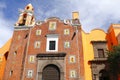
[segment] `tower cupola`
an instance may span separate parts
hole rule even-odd
[[[34,13],[34,9],[31,3],[27,5],[24,10],[20,10],[20,12],[18,20],[15,24],[15,26],[30,26],[34,25],[35,21]]]

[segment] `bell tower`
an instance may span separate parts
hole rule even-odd
[[[24,10],[20,10],[20,12],[18,20],[15,24],[15,26],[30,26],[34,25],[35,21],[34,14],[34,9],[32,5],[33,4],[28,4],[25,8]]]
[[[34,9],[32,5],[30,4],[28,4],[25,8],[25,9],[20,11],[20,14],[18,20],[15,24],[14,29],[14,33],[13,33],[11,45],[9,51],[8,59],[7,61],[4,75],[3,80],[23,80],[23,76],[25,73],[24,74],[25,60],[28,52],[29,40],[31,34],[31,30],[33,27],[35,22],[34,13]]]

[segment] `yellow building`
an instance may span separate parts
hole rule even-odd
[[[107,40],[105,40],[106,34],[103,30],[99,29],[95,29],[93,30],[89,33],[84,33],[86,32],[82,31],[82,36],[83,48],[84,60],[85,74],[85,80],[93,80],[92,77],[92,73],[91,66],[89,62],[90,60],[94,60],[95,59],[94,54],[94,48],[92,42],[92,41],[96,42],[100,43],[98,42],[103,42]],[[100,47],[101,49],[101,44]]]
[[[11,39],[9,39],[5,45],[1,48],[0,49],[0,80],[3,80],[3,77],[5,68],[8,55],[9,51],[9,48],[11,43]]]
[[[108,56],[107,56],[106,52],[107,50],[111,50],[111,47],[116,45],[120,44],[120,24],[111,24],[107,32],[105,32],[101,29],[95,29],[90,32],[91,33],[86,33],[83,31],[82,30],[82,35],[83,49],[84,59],[85,75],[85,80],[113,80],[111,76],[108,73],[108,66],[106,61]],[[105,74],[107,75],[104,75]]]

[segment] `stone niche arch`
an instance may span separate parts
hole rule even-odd
[[[58,67],[60,74],[60,80],[65,80],[64,77],[65,70],[64,69],[65,65],[64,61],[65,63],[64,59],[65,55],[63,56],[62,54],[62,56],[58,54],[53,55],[55,54],[51,55],[53,54],[50,55],[50,53],[48,57],[48,55],[41,55],[37,56],[38,61],[37,66],[37,80],[42,80],[43,70],[46,66],[51,65],[56,65],[54,66]]]
[[[60,72],[64,72],[63,68],[61,64],[61,63],[58,62],[54,60],[48,60],[43,62],[46,62],[44,63],[40,66],[39,71],[42,72],[42,70],[43,70],[45,66],[52,64],[52,65],[56,65],[60,70]]]

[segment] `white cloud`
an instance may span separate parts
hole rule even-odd
[[[13,33],[12,29],[12,25],[13,21],[11,20],[9,20],[5,19],[3,12],[3,9],[7,7],[6,6],[5,3],[0,3],[0,47],[1,47],[9,40],[12,35],[12,31]]]
[[[119,8],[120,0],[99,0],[101,1],[95,0],[90,1],[92,0],[54,0],[51,2],[50,0],[48,3],[44,3],[48,1],[49,0],[45,0],[43,1],[44,5],[44,9],[47,9],[46,11],[45,11],[42,9],[39,10],[38,15],[41,16],[39,15],[43,16],[47,16],[45,17],[47,18],[54,15],[55,16],[57,16],[63,19],[67,18],[71,18],[71,13],[74,11],[78,11],[80,14],[80,18],[82,26],[83,29],[87,32],[88,32],[92,29],[97,27],[99,28],[103,28],[104,30],[108,29],[108,28],[110,25],[110,23],[117,23],[119,21],[120,17],[120,12]],[[35,5],[35,8],[43,8],[43,4],[38,2],[36,3],[39,5]],[[53,4],[52,6],[51,8],[51,4]],[[50,8],[48,9],[46,8]],[[40,12],[40,14],[39,13]]]
[[[118,0],[102,0],[98,2],[97,0],[92,1],[86,0],[86,2],[87,6],[83,8],[86,10],[86,14],[85,11],[81,11],[82,16],[83,16],[82,20],[83,28],[86,30],[84,31],[89,31],[94,28],[99,27],[103,27],[101,28],[107,29],[110,25],[110,23],[114,23],[118,22],[120,18],[119,13],[120,15],[119,7],[120,1]],[[89,23],[86,23],[87,22]]]
[[[71,19],[72,17],[72,12],[77,11],[78,11],[80,15],[80,19],[82,26],[83,29],[87,32],[88,32],[93,29],[98,27],[99,28],[104,28],[102,29],[107,30],[111,23],[116,23],[120,21],[120,4],[120,0],[99,0],[101,1],[95,0],[63,0],[42,0],[44,1],[38,0],[31,0],[31,4],[32,2],[34,9],[35,7],[35,16],[37,19],[38,20],[43,20],[49,17],[58,17],[62,19]],[[0,48],[12,35],[13,29],[13,25],[15,21],[11,20],[9,20],[4,17],[6,15],[3,13],[3,9],[7,7],[5,3],[1,3],[0,1],[0,24],[1,28],[0,29],[0,33],[3,33],[1,34],[0,35]],[[24,6],[26,6],[25,4]]]

